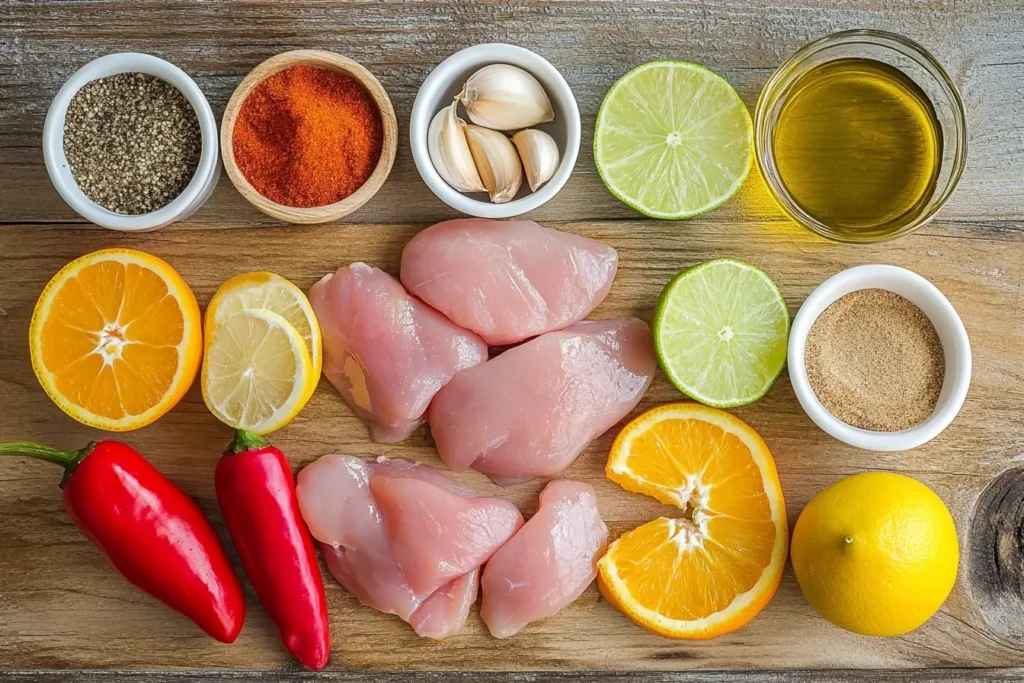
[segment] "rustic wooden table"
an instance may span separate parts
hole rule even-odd
[[[183,2],[1,0],[0,5],[0,439],[34,439],[74,448],[100,435],[65,417],[41,392],[30,366],[26,336],[34,298],[64,262],[95,249],[117,245],[151,250],[177,267],[204,304],[221,281],[243,270],[270,269],[307,287],[327,271],[358,258],[395,272],[402,244],[426,224],[455,215],[420,182],[403,138],[392,177],[378,196],[344,223],[310,228],[282,226],[254,211],[224,178],[210,202],[190,220],[148,235],[122,235],[85,224],[61,201],[47,178],[39,145],[45,112],[62,82],[88,59],[131,49],[165,57],[193,75],[219,114],[240,78],[260,61],[282,50],[309,47],[338,51],[365,64],[389,90],[404,130],[417,88],[432,67],[457,49],[480,42],[507,41],[540,51],[563,72],[580,101],[585,137],[575,174],[557,198],[530,216],[550,226],[604,240],[618,248],[622,264],[615,286],[597,317],[636,315],[649,320],[658,290],[681,268],[712,257],[731,256],[757,263],[777,281],[793,312],[822,279],[848,266],[881,261],[911,268],[938,284],[961,314],[974,344],[975,378],[962,414],[940,438],[913,452],[882,454],[848,448],[816,429],[800,409],[785,377],[761,402],[736,412],[760,431],[776,456],[792,524],[811,495],[842,476],[865,470],[894,470],[912,475],[934,488],[955,511],[963,553],[959,583],[941,612],[919,630],[899,639],[869,639],[835,629],[810,611],[788,569],[778,595],[751,625],[708,643],[666,641],[631,624],[590,589],[570,607],[505,642],[492,639],[474,613],[462,634],[440,643],[419,639],[399,620],[362,607],[328,579],[334,654],[326,680],[442,681],[477,670],[485,680],[595,679],[681,681],[863,680],[1002,679],[1024,674],[1024,590],[1022,584],[1024,476],[1016,469],[1024,448],[1024,7],[1012,0],[853,0],[797,0],[753,9],[747,1],[470,3],[439,0],[410,3],[275,0]],[[660,57],[705,62],[735,85],[752,111],[761,86],[781,60],[812,38],[855,27],[885,28],[918,40],[934,51],[962,90],[970,124],[969,162],[959,189],[937,220],[908,239],[873,247],[840,246],[815,238],[784,218],[756,176],[725,207],[687,224],[643,220],[611,197],[597,177],[590,150],[595,113],[608,86],[632,65]],[[61,507],[56,469],[16,458],[0,464],[0,678],[8,680],[290,680],[298,676],[252,593],[247,627],[233,647],[215,643],[186,621],[123,582],[75,529]],[[197,387],[159,423],[127,436],[221,524],[212,488],[213,466],[230,433],[206,411]],[[425,428],[397,447],[371,444],[364,430],[326,381],[298,420],[274,437],[298,467],[331,452],[409,457],[440,465]],[[611,434],[601,437],[565,474],[597,486],[604,515],[616,535],[664,512],[659,505],[609,484],[601,473]],[[499,491],[530,514],[544,481]],[[660,376],[640,407],[681,398]],[[455,477],[491,494],[499,490],[473,471]]]

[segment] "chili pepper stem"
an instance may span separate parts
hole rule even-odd
[[[30,457],[61,465],[64,469],[64,475],[59,485],[62,488],[77,466],[96,446],[96,442],[90,442],[85,448],[74,451],[67,451],[32,442],[0,442],[0,456]]]
[[[225,452],[225,455],[232,454],[236,454],[269,446],[269,442],[256,434],[239,428],[236,433],[233,441]]]

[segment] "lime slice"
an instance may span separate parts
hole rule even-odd
[[[748,175],[752,164],[753,130],[750,115],[737,93],[724,79],[702,66],[682,61],[656,61],[641,65],[621,77],[606,94],[597,119],[594,144],[595,163],[600,176],[613,195],[626,204],[649,217],[661,219],[688,219],[718,207],[737,191]]]
[[[756,267],[732,259],[720,259],[703,263],[683,271],[665,287],[658,302],[653,323],[654,344],[662,371],[678,389],[698,401],[716,407],[733,407],[749,404],[763,397],[778,378],[785,364],[790,323],[790,317],[783,297],[768,275]]]

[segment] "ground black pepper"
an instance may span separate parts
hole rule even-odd
[[[182,192],[195,174],[201,153],[202,141],[198,118],[188,100],[172,85],[152,75],[139,73],[124,73],[92,81],[79,90],[72,99],[65,118],[64,149],[76,182],[88,197],[108,210],[129,215],[148,213],[166,205]]]

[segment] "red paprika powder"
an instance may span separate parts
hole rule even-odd
[[[373,173],[382,151],[383,127],[380,111],[372,98],[357,81],[342,73],[324,68],[300,65],[282,70],[266,79],[253,89],[241,106],[233,130],[233,150],[238,169],[261,195],[280,204],[297,207],[317,207],[337,202],[355,192]]]

